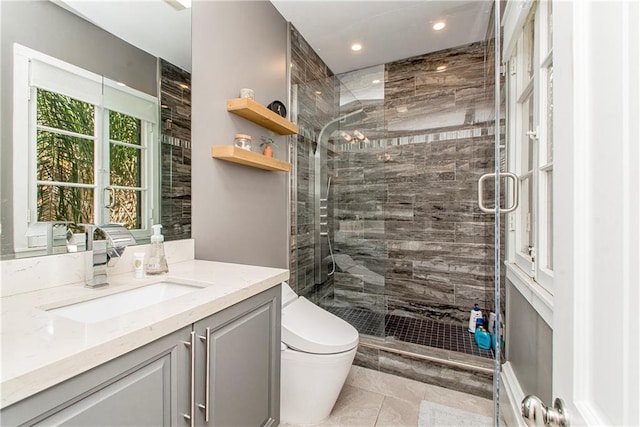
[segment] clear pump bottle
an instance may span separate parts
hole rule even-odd
[[[162,225],[157,224],[152,226],[153,234],[151,237],[151,242],[148,260],[146,267],[146,271],[147,275],[156,275],[169,272],[164,250],[164,238],[161,232]]]

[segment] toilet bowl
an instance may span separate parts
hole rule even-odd
[[[282,283],[281,383],[281,422],[299,425],[311,425],[321,423],[329,416],[347,377],[357,350],[358,340],[358,331],[347,322],[313,304],[304,297],[298,297],[287,284]]]

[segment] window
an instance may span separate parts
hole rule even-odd
[[[154,200],[158,200],[155,167],[157,156],[154,140],[158,106],[157,99],[104,78],[16,44],[14,56],[14,244],[16,252],[34,250],[34,245],[28,237],[36,225],[44,222],[105,223],[122,223],[139,238],[148,236],[155,208]]]
[[[551,293],[553,277],[553,89],[552,2],[539,0],[533,3],[519,30],[513,32],[513,47],[508,57],[508,106],[507,111],[509,160],[511,167],[519,177],[521,189],[520,204],[509,220],[509,262],[525,273],[534,281]],[[509,46],[510,41],[505,39],[505,45]]]

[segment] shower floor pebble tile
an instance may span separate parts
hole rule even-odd
[[[424,400],[482,415],[492,417],[494,403],[490,400],[396,376],[356,366],[352,366],[344,387],[329,418],[319,426],[328,427],[358,427],[362,426],[377,427],[417,427],[420,403]],[[300,427],[300,426],[282,423],[281,427]]]

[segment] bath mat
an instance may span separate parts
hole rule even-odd
[[[419,414],[418,427],[460,426],[469,427],[489,427],[493,425],[490,417],[485,416],[450,407],[423,400],[422,399],[419,410]]]

